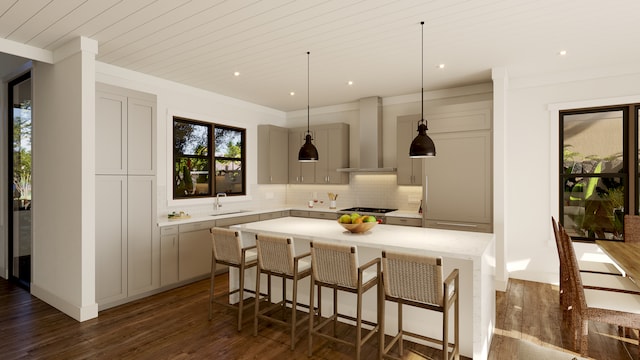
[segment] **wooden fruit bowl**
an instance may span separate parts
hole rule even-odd
[[[377,222],[365,222],[357,224],[350,224],[342,223],[338,223],[342,226],[347,230],[352,233],[362,233],[366,232],[370,230],[376,225],[377,225]]]

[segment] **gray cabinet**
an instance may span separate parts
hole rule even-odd
[[[298,162],[298,153],[305,141],[306,132],[306,128],[304,129],[290,129],[289,132],[289,172],[288,170],[289,178],[288,182],[291,184],[311,184],[315,182],[315,164],[306,162]],[[312,132],[312,137],[315,139],[315,136]],[[318,146],[314,139],[314,145]]]
[[[96,83],[96,203],[96,300],[101,309],[124,302],[130,297],[158,288],[160,284],[160,241],[155,223],[156,212],[155,143],[156,96]]]
[[[161,227],[160,250],[160,286],[166,286],[178,282],[178,226],[167,226],[162,228]]]
[[[314,163],[302,163],[297,160],[299,151],[305,140],[307,128],[294,128],[289,130],[289,184],[347,184],[349,181],[349,174],[337,171],[338,168],[343,168],[348,167],[349,161],[349,127],[347,124],[337,123],[324,125],[315,126],[310,129],[312,134],[313,142],[318,151],[319,161]]]
[[[216,225],[215,221],[205,221],[201,222],[181,225],[179,227],[178,269],[178,280],[181,281],[199,278],[210,273],[211,269],[212,245],[210,228]]]
[[[424,209],[427,226],[472,231],[491,231],[492,213],[491,152],[491,135],[489,130],[468,132],[435,134],[431,135],[436,145],[437,157],[428,160],[425,165],[427,205]]]
[[[414,159],[409,157],[409,152],[410,144],[417,134],[417,124],[420,119],[420,115],[409,115],[405,116],[399,116],[397,119],[397,183],[399,185],[422,185],[422,177],[423,159]]]
[[[258,184],[286,184],[289,179],[288,173],[289,171],[289,133],[288,129],[271,125],[258,125]]]
[[[319,160],[315,165],[315,183],[320,184],[349,184],[349,174],[344,172],[338,172],[337,168],[344,168],[349,166],[349,126],[346,124],[333,124],[331,125],[314,127],[316,139],[316,144],[319,154]]]
[[[491,101],[454,105],[437,109],[429,117],[430,136],[434,141],[437,152],[436,157],[424,161],[424,173],[426,180],[423,189],[426,199],[423,209],[425,216],[425,226],[430,227],[473,231],[492,232],[492,198]]]
[[[422,219],[420,218],[398,217],[394,216],[387,216],[386,219],[386,224],[391,225],[411,226],[416,227],[422,227]]]

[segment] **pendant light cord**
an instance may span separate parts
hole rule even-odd
[[[424,124],[424,38],[424,21],[421,21],[421,33],[422,31],[421,40],[421,54],[422,52],[421,61],[421,77],[422,81],[421,86],[421,120]]]
[[[310,134],[310,127],[309,123],[310,119],[310,93],[309,95],[310,89],[310,84],[309,86],[310,80],[310,74],[309,76],[310,70],[309,72],[310,64],[309,60],[310,56],[310,52],[308,51],[307,50],[308,60],[308,82],[307,80],[308,86],[307,92],[308,100],[308,104],[307,108],[308,112],[308,127],[307,134]]]

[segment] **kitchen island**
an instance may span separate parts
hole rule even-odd
[[[335,221],[314,219],[286,217],[277,219],[234,225],[233,229],[241,231],[243,242],[250,244],[255,242],[255,234],[260,233],[293,237],[297,254],[309,251],[309,241],[339,242],[357,246],[361,264],[375,257],[380,257],[382,250],[391,249],[414,253],[442,256],[444,261],[444,275],[448,274],[454,267],[460,270],[460,328],[461,354],[476,359],[487,359],[495,322],[494,253],[494,234],[410,227],[379,224],[370,231],[362,234],[353,234],[348,232]],[[442,314],[405,306],[404,315],[404,329],[425,334],[432,337],[441,338]],[[395,335],[397,307],[389,303],[385,311],[386,321],[385,333]],[[369,292],[364,300],[363,318],[375,321],[375,292]],[[348,296],[339,297],[340,311],[355,315],[354,299]],[[308,304],[309,281],[300,283],[298,302]],[[237,286],[237,272],[230,271],[230,287]],[[247,271],[246,284],[255,284],[255,274]],[[331,304],[331,293],[324,290],[323,295],[324,303]],[[280,294],[278,290],[274,289],[274,294]],[[278,282],[273,282],[275,288]]]

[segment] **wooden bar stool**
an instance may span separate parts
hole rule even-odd
[[[245,288],[245,270],[257,266],[257,253],[254,246],[243,247],[239,232],[225,228],[214,227],[210,229],[212,241],[212,260],[210,282],[209,307],[209,320],[212,320],[212,303],[215,303],[238,310],[237,321],[237,328],[239,332],[242,327],[243,312],[245,303],[244,296],[247,292],[255,295],[255,291]],[[239,287],[232,291],[228,291],[214,297],[216,265],[218,264],[225,265],[239,269]],[[229,297],[234,294],[239,294],[239,301],[235,304],[229,304]],[[224,297],[225,301],[219,300]]]
[[[296,256],[292,239],[288,237],[274,236],[256,234],[256,241],[258,256],[258,269],[256,279],[256,289],[260,289],[261,274],[266,274],[268,279],[268,289],[266,298],[269,305],[260,309],[260,300],[255,302],[254,331],[254,337],[258,334],[259,319],[286,326],[290,328],[290,346],[293,351],[295,347],[296,329],[307,321],[306,315],[298,320],[297,311],[298,307],[303,305],[297,303],[298,282],[311,274],[310,254],[306,253]],[[282,300],[275,304],[271,303],[271,276],[282,277]],[[292,299],[287,301],[286,280],[292,280]],[[288,322],[284,319],[287,304],[291,305],[290,321]],[[273,316],[276,310],[283,310],[283,319],[279,319]]]
[[[459,270],[455,268],[443,282],[442,258],[402,253],[393,251],[383,251],[382,258],[385,300],[398,303],[398,332],[390,343],[385,346],[384,333],[384,321],[380,331],[380,341],[382,349],[382,358],[400,359],[389,354],[389,352],[397,342],[400,356],[403,356],[403,335],[408,335],[412,337],[442,345],[443,349],[443,359],[459,359],[460,354],[459,345]],[[403,330],[402,325],[402,305],[413,306],[443,313],[442,340]],[[452,306],[454,310],[454,344],[449,343],[449,312]],[[384,319],[384,304],[382,312]]]
[[[381,314],[381,303],[382,293],[380,281],[381,273],[380,258],[374,259],[361,266],[358,265],[358,254],[355,246],[339,244],[318,242],[311,242],[311,249],[313,273],[310,289],[310,308],[313,308],[314,286],[318,285],[318,311],[319,319],[318,324],[314,324],[314,315],[309,318],[308,356],[312,356],[313,350],[313,336],[318,336],[339,343],[355,347],[355,358],[360,360],[362,347],[379,330],[382,319]],[[362,319],[363,293],[377,285],[378,290],[377,299],[377,323],[367,321]],[[357,304],[356,317],[340,314],[338,310],[337,291],[352,293],[357,295]],[[350,342],[336,336],[336,326],[338,318],[348,319],[356,323],[356,341]],[[333,315],[326,319],[322,319],[321,302],[321,287],[327,287],[333,289]],[[333,323],[333,331],[332,335],[322,332],[323,327]],[[362,323],[373,326],[365,336],[362,336]]]

